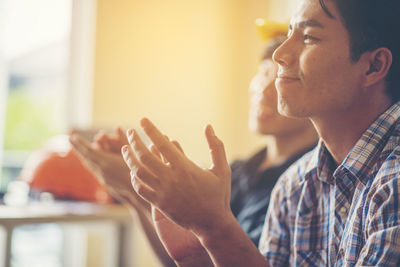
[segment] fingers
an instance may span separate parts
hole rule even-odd
[[[164,158],[166,157],[163,157],[159,150],[156,148],[154,144],[151,144],[149,148],[150,151],[160,159],[164,162],[163,163],[167,164],[169,162]],[[182,148],[181,147],[177,141],[172,141],[173,144],[179,149],[183,152]]]
[[[115,131],[117,135],[119,141],[120,139],[121,144],[123,145],[128,144],[128,140],[126,135],[122,128],[119,126],[117,126],[115,130]]]
[[[89,142],[84,139],[76,134],[72,134],[70,138],[70,141],[74,149],[77,153],[80,156],[84,158],[88,158],[91,160],[96,157],[96,153]]]
[[[213,165],[212,170],[217,171],[217,175],[225,175],[230,172],[230,168],[226,158],[226,155],[223,143],[215,134],[213,129],[211,125],[207,125],[205,129],[205,133],[209,147],[211,156],[211,158]]]
[[[173,144],[177,147],[179,151],[181,151],[184,155],[184,152],[181,146],[178,141],[174,140],[170,142],[172,142],[172,144]]]
[[[165,162],[162,157],[161,153],[159,151],[154,145],[155,144],[151,144],[149,148],[150,151],[161,160],[165,163]]]
[[[136,183],[137,178],[148,186],[152,188],[157,188],[159,185],[159,179],[152,174],[147,168],[140,163],[133,152],[128,145],[126,145],[122,147],[122,154],[125,161],[127,165],[131,171],[132,184]]]
[[[94,140],[94,141],[103,151],[110,152],[110,146],[108,142],[108,138],[107,133],[103,130],[101,130],[95,135]]]
[[[154,201],[154,200],[156,196],[155,191],[153,190],[148,186],[138,177],[132,177],[132,185],[134,190],[145,200],[149,202]]]
[[[143,129],[146,134],[161,153],[166,159],[169,162],[173,165],[177,165],[184,164],[185,159],[183,155],[172,143],[168,141],[160,131],[146,118],[143,118],[140,123]]]
[[[85,166],[96,175],[96,177],[102,180],[103,180],[103,178],[101,172],[101,168],[99,168],[99,162],[101,162],[101,156],[99,155],[100,151],[96,151],[89,142],[84,139],[76,134],[75,134],[70,137],[70,143],[72,144],[73,150],[78,157]]]
[[[166,167],[161,160],[157,156],[150,152],[148,148],[146,147],[141,139],[135,130],[131,129],[127,132],[128,141],[137,159],[141,163],[152,172],[157,176],[160,176],[166,173]]]

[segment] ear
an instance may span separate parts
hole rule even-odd
[[[366,53],[362,56],[366,56],[365,60],[368,65],[367,70],[364,75],[365,79],[364,82],[364,86],[367,87],[371,86],[385,79],[392,64],[392,53],[388,48],[382,47],[375,50]]]

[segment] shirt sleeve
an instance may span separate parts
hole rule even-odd
[[[400,266],[400,206],[399,208],[400,197],[399,192],[400,188],[399,171],[391,175],[393,179],[379,178],[384,181],[375,192],[371,200],[367,219],[366,240],[365,244],[361,251],[360,255],[357,262],[357,266]]]
[[[288,207],[287,198],[285,195],[285,186],[284,179],[280,179],[274,189],[271,195],[271,198],[263,230],[259,244],[259,249],[271,266],[289,266],[290,246],[290,236],[288,224]]]

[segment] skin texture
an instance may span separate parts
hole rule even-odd
[[[268,168],[280,165],[295,155],[317,143],[318,137],[312,124],[307,118],[291,118],[280,115],[277,109],[277,92],[275,86],[275,80],[279,66],[270,58],[266,58],[260,64],[257,72],[250,84],[249,90],[250,100],[249,127],[253,132],[266,136],[265,141],[267,148],[266,155],[263,162],[259,167],[260,172]]]
[[[70,141],[75,151],[87,168],[91,170],[107,187],[110,193],[123,204],[130,208],[133,214],[139,221],[154,251],[164,266],[175,266],[175,265],[165,250],[159,239],[154,227],[150,204],[141,198],[133,189],[130,180],[130,171],[123,159],[120,152],[122,146],[128,144],[125,133],[118,127],[113,134],[108,134],[104,132],[100,132],[94,139],[93,143],[88,142],[75,132],[71,133]]]
[[[263,60],[260,64],[257,72],[250,84],[249,90],[250,100],[249,123],[249,127],[253,132],[265,135],[271,135],[279,137],[289,135],[303,131],[306,128],[311,128],[312,126],[308,119],[303,119],[291,118],[280,115],[277,109],[277,94],[275,84],[275,80],[279,66],[269,58]]]
[[[121,202],[134,201],[136,206],[142,208],[145,210],[150,210],[149,204],[139,197],[130,186],[129,177],[129,169],[117,151],[119,152],[122,146],[128,142],[125,135],[120,128],[117,128],[115,134],[107,136],[105,133],[101,132],[94,138],[94,143],[89,142],[74,132],[71,134],[70,141],[77,154],[85,165],[99,178],[101,182],[105,184],[112,195]]]
[[[365,52],[357,62],[351,62],[348,33],[344,26],[334,3],[329,1],[325,4],[336,19],[329,18],[316,0],[302,0],[298,11],[292,19],[288,39],[276,51],[273,58],[279,64],[278,75],[276,82],[278,93],[278,109],[281,114],[298,117],[309,117],[312,121],[336,162],[340,163],[373,120],[389,107],[391,102],[384,92],[386,88],[384,79],[391,64],[391,52],[383,47],[373,51]],[[171,220],[168,222],[178,224],[197,237],[215,266],[269,266],[265,260],[243,232],[229,209],[229,170],[222,142],[215,135],[211,127],[207,127],[205,133],[210,151],[212,164],[209,169],[201,169],[192,162],[178,149],[146,118],[140,122],[143,130],[166,161],[162,161],[146,148],[134,129],[128,132],[129,146],[124,147],[123,152],[125,160],[132,171],[132,184],[136,192],[152,204]],[[188,260],[180,265],[192,266]],[[374,68],[370,69],[373,61]]]
[[[230,168],[227,161],[223,144],[220,139],[216,136],[212,127],[208,125],[205,130],[205,134],[209,147],[212,164],[209,169],[203,169],[199,167],[189,159],[154,126],[148,119],[142,119],[140,123],[145,133],[165,160],[159,158],[147,148],[135,130],[129,130],[127,134],[130,145],[122,148],[124,159],[131,170],[132,184],[136,192],[162,212],[169,219],[168,223],[157,230],[161,232],[173,229],[175,222],[187,230],[181,232],[191,243],[188,250],[184,251],[176,261],[181,266],[200,266],[199,262],[207,262],[206,253],[200,253],[201,257],[195,260],[192,255],[199,255],[196,251],[196,242],[195,236],[207,252],[214,265],[218,265],[221,260],[228,266],[236,266],[239,262],[227,250],[223,249],[224,244],[228,237],[240,240],[237,247],[251,257],[259,256],[253,259],[254,267],[267,264],[254,245],[247,237],[234,217],[230,210],[229,202],[230,198]],[[163,242],[171,256],[177,253],[168,242]],[[216,250],[221,252],[215,254]]]
[[[276,83],[278,94],[278,111],[285,116],[309,117],[337,163],[341,163],[346,155],[370,124],[385,110],[390,106],[391,101],[385,93],[386,86],[384,81],[391,64],[391,52],[385,48],[365,52],[357,62],[353,62],[350,55],[349,34],[341,20],[334,2],[330,1],[326,2],[327,7],[335,18],[329,18],[319,5],[318,1],[313,0],[301,1],[299,10],[292,19],[289,28],[288,39],[274,52],[273,60],[279,64],[278,76]]]

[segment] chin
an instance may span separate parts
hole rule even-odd
[[[278,106],[278,111],[280,115],[291,118],[301,118],[308,117],[308,115],[305,108],[303,107],[301,107],[292,103],[292,104],[288,101],[282,100],[284,99],[279,99]],[[298,101],[294,101],[297,102],[298,104]]]

